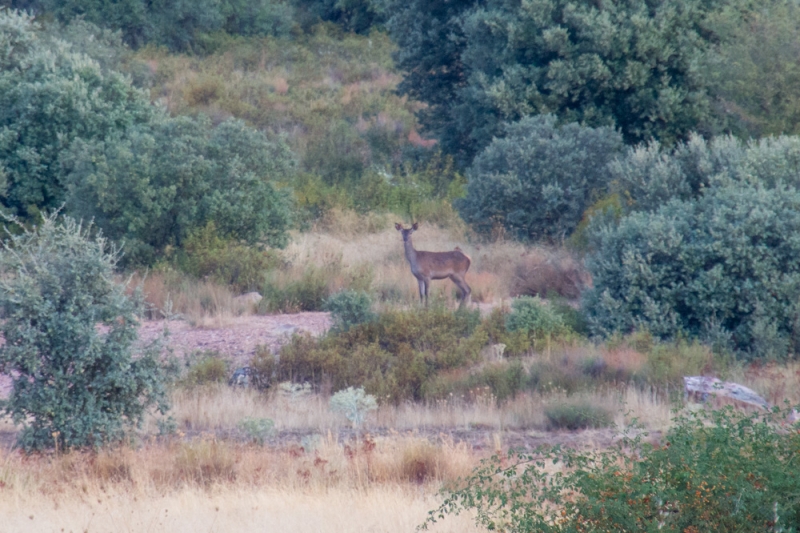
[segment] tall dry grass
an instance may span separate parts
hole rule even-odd
[[[233,444],[208,438],[182,442],[148,445],[138,449],[122,448],[94,453],[75,452],[63,455],[25,457],[16,452],[0,452],[1,531],[170,531],[262,531],[267,530],[318,531],[409,531],[425,519],[427,511],[437,505],[436,491],[444,483],[468,473],[478,460],[466,447],[445,442],[435,445],[413,439],[397,440],[388,443],[365,440],[345,446],[326,438],[310,453],[296,446],[278,450]],[[469,519],[449,521],[441,531],[472,531]]]
[[[577,295],[576,288],[588,278],[579,261],[564,251],[523,245],[515,242],[499,241],[492,243],[471,242],[466,229],[461,223],[443,227],[423,223],[413,237],[414,247],[419,250],[436,251],[450,251],[457,246],[472,259],[471,266],[466,278],[472,289],[472,301],[489,303],[498,301],[520,294],[562,295],[573,298]],[[397,221],[388,216],[371,215],[360,217],[351,212],[333,210],[326,220],[313,231],[295,234],[283,255],[291,266],[288,276],[298,280],[309,264],[322,269],[333,264],[339,264],[342,273],[368,266],[373,274],[371,288],[379,300],[407,304],[418,300],[417,280],[411,275],[404,253],[402,240],[392,224]],[[454,304],[458,297],[457,288],[448,280],[434,282],[432,289],[433,296]]]
[[[194,327],[224,327],[233,323],[238,316],[252,313],[254,307],[246,302],[237,301],[236,296],[230,288],[211,281],[194,279],[175,271],[163,272],[136,273],[131,279],[130,287],[141,286],[147,306],[147,319],[178,318],[186,320]]]

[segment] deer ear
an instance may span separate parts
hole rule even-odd
[[[395,223],[395,227],[398,231],[402,230],[402,226],[398,223]]]
[[[419,225],[417,224],[419,223],[415,223],[412,225],[412,229],[415,231],[417,230]]]

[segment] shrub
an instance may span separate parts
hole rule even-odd
[[[364,422],[369,411],[377,409],[377,403],[375,397],[366,393],[362,387],[358,388],[348,387],[347,389],[336,392],[330,399],[330,407],[333,412],[342,414],[352,423],[354,427],[359,428]]]
[[[189,387],[201,386],[211,384],[220,384],[225,383],[228,379],[228,363],[215,352],[205,352],[189,358],[188,357],[186,362],[189,367],[185,377],[181,381],[184,386]]]
[[[264,445],[267,439],[275,433],[275,425],[273,420],[265,418],[256,418],[246,417],[239,422],[238,427],[246,436],[248,440],[260,446]]]
[[[374,320],[376,315],[371,311],[372,302],[370,296],[365,292],[346,290],[335,294],[328,298],[325,305],[326,310],[330,311],[333,322],[333,328],[339,331],[346,331],[353,326]]]
[[[593,404],[587,400],[581,401],[568,401],[551,405],[546,408],[544,412],[547,419],[547,425],[549,430],[558,429],[576,430],[590,428],[606,427],[612,424],[612,419],[609,412],[602,407]]]
[[[576,229],[586,209],[606,191],[610,181],[607,165],[622,148],[622,137],[612,128],[587,128],[574,123],[558,127],[552,114],[526,118],[506,127],[506,137],[495,140],[477,156],[468,174],[467,196],[457,204],[462,217],[479,232],[488,235],[498,223],[512,234],[523,239],[536,241],[561,242]]]
[[[657,446],[646,442],[646,435],[626,436],[606,450],[584,451],[562,447],[538,449],[534,454],[510,452],[507,458],[496,456],[485,462],[458,488],[448,490],[443,504],[430,514],[427,525],[447,515],[466,510],[474,511],[477,523],[490,530],[502,528],[511,531],[575,532],[584,531],[659,531],[672,532],[703,531],[793,531],[800,528],[800,504],[795,496],[800,490],[800,482],[792,467],[800,441],[800,433],[783,429],[790,410],[751,414],[736,411],[729,407],[718,411],[692,413],[677,417]]]
[[[95,142],[76,141],[62,159],[67,189],[67,208],[76,215],[87,219],[93,218],[109,237],[125,241],[130,260],[150,263],[169,246],[182,247],[190,235],[213,223],[218,234],[229,239],[280,247],[287,243],[290,218],[290,204],[288,194],[276,188],[273,182],[286,178],[294,165],[293,156],[283,141],[271,142],[261,133],[236,120],[228,120],[213,128],[207,118],[170,117],[162,116],[144,126]]]
[[[379,398],[397,402],[408,399],[418,400],[425,398],[427,384],[441,371],[469,366],[477,362],[487,341],[487,334],[479,326],[480,320],[479,311],[461,310],[455,313],[442,308],[432,308],[424,311],[394,311],[381,314],[375,321],[354,325],[346,331],[332,331],[322,339],[316,339],[306,335],[296,335],[281,351],[278,360],[267,350],[259,350],[251,364],[264,383],[274,380],[279,381],[308,382],[318,386],[325,384],[336,391],[350,387],[363,387],[366,392]]]
[[[0,109],[4,110],[0,118],[0,160],[5,171],[7,182],[3,191],[2,204],[6,210],[23,217],[35,219],[40,211],[60,208],[65,200],[66,190],[60,165],[60,158],[73,142],[80,139],[86,142],[98,141],[118,135],[130,127],[146,123],[158,114],[145,91],[134,88],[124,76],[116,72],[107,71],[60,39],[42,38],[39,27],[28,15],[3,9],[0,14]]]
[[[280,259],[273,251],[260,249],[257,245],[249,246],[220,236],[213,221],[209,222],[206,226],[189,234],[184,246],[177,254],[177,265],[184,272],[201,279],[209,277],[218,283],[232,287],[239,292],[260,289],[267,272],[276,268],[282,263]]]
[[[310,265],[304,270],[300,279],[287,281],[280,276],[269,276],[262,288],[261,294],[263,298],[259,303],[259,309],[269,312],[285,312],[320,311],[324,309],[324,305],[330,294],[330,289],[325,271]]]
[[[744,357],[787,357],[787,351],[800,349],[798,293],[800,286],[800,243],[793,237],[800,228],[800,194],[794,189],[778,185],[774,188],[745,185],[712,188],[696,200],[683,202],[674,200],[653,213],[635,213],[622,220],[618,226],[599,230],[588,264],[595,285],[584,297],[591,333],[605,335],[645,328],[658,338],[672,338],[679,334],[716,341],[730,339],[730,347]]]
[[[560,315],[553,311],[551,307],[543,302],[540,298],[523,296],[512,300],[512,311],[506,318],[506,329],[511,332],[518,331],[526,332],[532,337],[542,338],[561,334],[566,332],[566,328]]]
[[[115,282],[113,269],[120,255],[102,236],[90,237],[91,230],[68,218],[60,219],[55,214],[45,217],[38,228],[10,237],[0,255],[0,305],[4,318],[2,330],[6,342],[0,348],[0,371],[13,377],[13,389],[3,408],[23,428],[17,440],[25,450],[98,446],[122,439],[129,428],[139,425],[148,409],[155,406],[163,413],[167,408],[165,393],[165,370],[160,361],[158,347],[152,345],[140,350],[134,348],[142,312],[142,299],[139,291],[126,296],[126,287]]]
[[[610,166],[615,191],[621,200],[625,212],[642,211],[656,211],[672,198],[687,201],[697,198],[711,189],[734,185],[760,185],[771,188],[780,185],[798,187],[800,183],[800,137],[792,136],[772,137],[744,142],[731,136],[717,137],[708,141],[696,134],[692,134],[687,141],[672,147],[665,147],[655,141],[629,149],[626,155],[617,159]]]

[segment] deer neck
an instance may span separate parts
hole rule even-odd
[[[412,268],[412,271],[416,269],[417,265],[417,252],[414,248],[410,235],[409,238],[406,240],[404,242],[405,255]]]

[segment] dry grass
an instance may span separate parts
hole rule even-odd
[[[160,319],[178,316],[184,318],[194,327],[207,327],[216,328],[228,326],[240,315],[252,313],[252,305],[235,301],[236,296],[228,287],[209,281],[200,281],[176,272],[153,272],[146,275],[136,274],[131,281],[131,287],[141,285],[148,308],[148,318]]]
[[[343,273],[368,266],[373,273],[372,290],[380,300],[408,304],[416,301],[418,297],[417,281],[410,273],[404,254],[402,241],[390,217],[373,215],[361,217],[349,212],[335,211],[314,231],[295,235],[284,256],[292,266],[287,275],[297,280],[308,265],[325,268],[338,263]],[[486,244],[469,242],[465,228],[460,225],[444,228],[423,223],[414,236],[414,245],[418,250],[445,251],[459,247],[473,260],[466,279],[473,291],[473,301],[490,303],[526,292],[523,287],[537,287],[540,293],[561,294],[574,298],[574,287],[585,279],[585,274],[576,260],[564,252],[553,251],[539,247],[527,247],[518,243],[500,242]],[[433,296],[454,304],[458,296],[457,289],[450,281],[435,282],[432,288]]]

